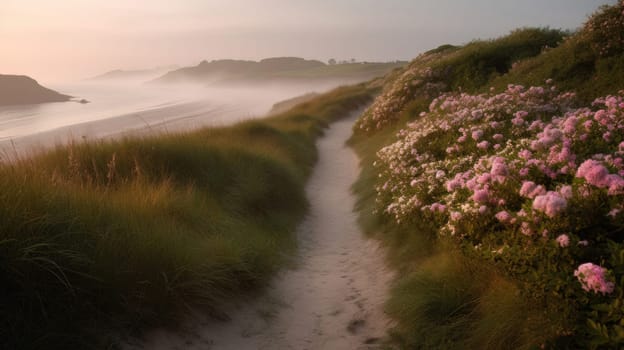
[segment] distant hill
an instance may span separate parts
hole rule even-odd
[[[294,57],[278,57],[264,59],[260,61],[234,60],[226,60],[202,61],[198,66],[187,67],[172,71],[153,81],[159,83],[168,83],[191,82],[201,83],[214,82],[241,82],[275,80],[288,80],[286,81],[343,79],[353,81],[361,81],[384,75],[395,68],[403,66],[406,62],[377,63],[346,63],[329,65],[317,60],[310,60]]]
[[[70,100],[71,96],[65,95],[44,87],[37,83],[37,81],[29,77],[20,75],[0,75],[0,106],[12,105],[35,104],[50,102],[64,102]]]
[[[139,80],[146,80],[153,79],[162,75],[170,71],[175,70],[180,67],[176,65],[172,65],[168,66],[157,67],[152,69],[132,70],[123,70],[119,69],[110,71],[100,75],[88,79],[86,80],[93,81],[116,81]]]
[[[272,107],[268,114],[272,115],[282,113],[287,111],[298,105],[309,101],[313,99],[318,97],[320,95],[317,93],[308,93],[303,95],[295,97],[275,103]]]

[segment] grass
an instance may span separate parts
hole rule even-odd
[[[447,56],[432,64],[432,68],[443,72],[442,79],[450,90],[454,91],[458,90],[472,92],[484,87],[494,78],[508,73],[516,61],[539,55],[545,48],[555,47],[563,40],[565,33],[558,30],[546,28],[525,28],[514,30],[509,34],[493,40],[477,40],[459,48],[447,46],[442,46],[434,51],[442,52],[447,51]]]
[[[508,83],[530,85],[542,85],[546,79],[553,79],[555,84],[562,90],[575,91],[583,103],[591,103],[595,97],[616,93],[622,87],[621,83],[624,78],[624,23],[622,19],[620,6],[604,6],[592,15],[583,29],[567,38],[561,45],[545,50],[540,55],[523,60],[518,60],[512,69],[506,74],[498,77],[491,82],[492,86],[502,90]]]
[[[275,271],[286,263],[295,245],[292,233],[306,210],[304,183],[316,159],[315,141],[327,125],[370,100],[373,91],[362,85],[338,89],[302,104],[289,111],[266,119],[244,122],[231,127],[202,129],[194,132],[75,144],[59,147],[43,154],[0,165],[0,282],[4,292],[0,304],[0,348],[15,349],[100,349],[115,346],[115,337],[108,330],[134,332],[148,325],[174,324],[185,310],[199,308],[216,315],[221,314],[220,303],[264,286]]]
[[[357,63],[343,63],[312,68],[308,68],[304,70],[284,72],[275,75],[276,78],[299,79],[334,79],[343,78],[356,80],[369,79],[376,77],[383,76],[394,69],[404,67],[407,62],[384,62],[380,63],[370,62],[359,62]]]
[[[601,57],[592,50],[589,43],[582,36],[578,35],[569,39],[558,47],[548,50],[536,57],[518,62],[508,74],[495,78],[490,84],[498,89],[503,89],[508,83],[522,84],[526,86],[535,85],[543,85],[547,79],[553,79],[556,85],[562,90],[566,91],[571,90],[577,93],[582,102],[587,103],[597,97],[616,92],[621,86],[621,82],[624,78],[624,54],[620,54],[609,57]]]

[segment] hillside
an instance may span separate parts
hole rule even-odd
[[[158,67],[152,69],[130,70],[123,70],[119,69],[110,71],[93,77],[86,80],[93,81],[126,81],[147,80],[155,78],[160,76],[170,71],[178,69],[179,67],[175,65]]]
[[[70,100],[71,96],[64,95],[40,85],[33,79],[27,76],[13,75],[0,75],[0,106],[14,105],[35,104],[50,102],[62,102]]]
[[[369,233],[387,243],[391,264],[401,272],[386,308],[398,324],[391,333],[400,348],[536,349],[617,349],[624,345],[624,190],[624,2],[598,10],[577,33],[566,33],[549,29],[521,29],[494,40],[472,42],[460,47],[445,45],[416,57],[407,67],[384,78],[382,92],[355,125],[351,142],[361,156],[362,172],[355,189],[359,196],[360,222]]]
[[[278,57],[264,59],[260,61],[228,60],[203,61],[197,66],[181,68],[170,72],[152,82],[159,83],[173,83],[188,82],[197,83],[220,82],[232,83],[243,82],[281,81],[296,81],[316,79],[320,80],[341,79],[352,81],[364,81],[387,73],[394,68],[400,67],[405,63],[346,63],[329,65],[316,60],[309,60],[293,57]]]

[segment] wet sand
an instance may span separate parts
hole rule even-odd
[[[22,156],[43,151],[57,145],[65,144],[72,140],[78,142],[89,140],[96,140],[132,136],[193,130],[207,125],[216,126],[228,125],[251,117],[241,108],[226,104],[216,105],[210,101],[197,101],[167,106],[161,106],[104,119],[85,122],[60,127],[50,130],[14,138],[0,138],[0,154],[7,156]]]
[[[359,111],[347,119],[334,123],[317,144],[320,158],[305,189],[311,205],[308,216],[298,229],[299,255],[295,266],[280,273],[263,296],[231,308],[229,321],[205,320],[201,322],[191,322],[178,332],[159,330],[146,334],[144,340],[133,342],[127,349],[167,350],[172,349],[294,349],[298,350],[313,349],[351,350],[356,349],[378,349],[390,322],[382,310],[393,274],[384,265],[382,252],[376,241],[366,239],[358,228],[353,210],[355,200],[349,188],[358,176],[358,161],[353,151],[344,145]]]

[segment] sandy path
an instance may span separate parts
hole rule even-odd
[[[191,327],[183,334],[174,334],[164,331],[158,331],[146,336],[147,342],[132,348],[155,349],[330,349],[334,350],[377,349],[389,323],[382,309],[392,275],[383,264],[383,255],[375,241],[365,239],[356,224],[356,216],[352,210],[355,200],[349,189],[359,173],[357,159],[351,149],[344,146],[356,116],[334,123],[318,143],[320,159],[308,183],[306,190],[311,205],[309,215],[298,231],[300,257],[295,267],[284,271],[275,280],[265,295],[234,310],[230,322],[209,321],[200,326]]]

